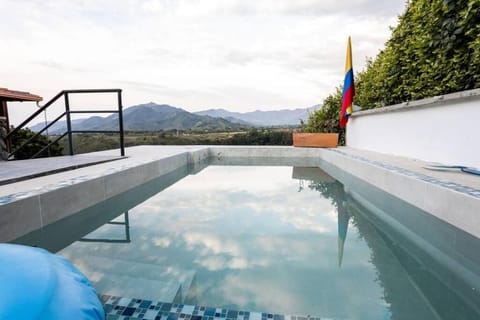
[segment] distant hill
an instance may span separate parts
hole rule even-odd
[[[250,124],[256,126],[270,126],[293,125],[299,125],[301,121],[306,121],[310,113],[320,108],[322,105],[315,105],[315,106],[308,108],[288,110],[262,111],[244,112],[246,113],[233,112],[223,109],[212,109],[196,112],[194,114],[226,119],[233,122],[244,124]]]
[[[235,123],[222,118],[213,117],[206,115],[193,114],[182,109],[166,105],[160,105],[153,103],[148,103],[126,108],[123,113],[124,125],[124,130],[137,131],[182,130],[196,129],[201,130],[234,130],[245,126],[245,124]],[[72,120],[72,130],[118,130],[118,114],[113,114],[106,117],[95,116],[85,119]],[[63,121],[52,126],[49,130],[50,134],[62,133],[66,131],[66,123]],[[44,128],[44,123],[40,123],[29,128],[35,132]]]
[[[62,120],[64,121],[59,121],[51,126],[47,131],[51,134],[64,133],[66,130],[66,121]],[[41,122],[29,127],[32,131],[37,132],[41,130],[45,127],[45,122]],[[87,119],[76,119],[71,121],[73,131],[79,128],[79,124],[86,120]]]

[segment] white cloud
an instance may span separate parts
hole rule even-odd
[[[165,248],[169,247],[171,243],[171,239],[167,237],[155,237],[154,239],[153,237],[153,242],[155,245],[156,246],[160,247]]]
[[[226,253],[232,256],[236,257],[241,255],[241,249],[239,245],[234,241],[226,239],[220,238],[217,236],[204,233],[196,232],[198,233],[190,233],[184,235],[184,239],[187,244],[192,250],[194,246],[198,246],[202,247],[205,255],[210,253],[217,254]]]
[[[381,2],[370,0],[345,1],[297,0],[276,1],[272,0],[247,1],[235,0],[176,0],[112,1],[75,0],[61,2],[52,0],[38,1],[2,0],[2,10],[9,13],[0,20],[0,35],[4,48],[0,65],[2,72],[2,86],[37,93],[48,99],[62,89],[94,87],[123,87],[125,105],[154,101],[180,106],[192,111],[212,107],[225,107],[235,111],[304,107],[317,104],[342,81],[346,39],[348,35],[352,35],[355,69],[363,68],[365,56],[375,56],[389,35],[389,25],[396,24],[396,17],[404,8],[404,0]],[[14,106],[10,110],[13,123],[18,123],[32,108]]]

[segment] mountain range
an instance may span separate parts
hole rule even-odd
[[[224,109],[213,109],[191,113],[183,109],[164,104],[160,105],[153,102],[134,106],[124,109],[123,114],[124,130],[130,131],[190,130],[190,129],[203,130],[234,130],[247,127],[262,126],[300,125],[300,118],[303,122],[308,118],[308,114],[320,106],[315,106],[310,108],[290,110],[266,111],[258,111],[242,113],[228,111]],[[113,114],[105,117],[95,116],[84,119],[80,119],[72,120],[72,130],[118,130],[118,114]],[[49,134],[60,134],[66,131],[66,121],[60,121],[50,127]],[[44,123],[39,123],[29,128],[34,131],[40,131],[45,125]]]
[[[287,109],[271,111],[257,111],[241,113],[237,112],[231,112],[224,109],[212,109],[196,112],[194,114],[211,116],[212,117],[223,118],[232,122],[244,124],[249,124],[255,126],[273,126],[296,125],[300,125],[301,121],[306,121],[310,113],[321,107],[317,105],[309,108],[301,108],[290,110]]]

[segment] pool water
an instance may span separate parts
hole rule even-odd
[[[92,281],[100,293],[155,299],[170,299],[179,303],[211,306],[240,310],[267,311],[286,314],[299,314],[344,319],[478,319],[476,283],[465,284],[463,273],[467,272],[471,279],[477,280],[478,265],[465,258],[465,269],[449,262],[437,266],[434,250],[424,244],[425,252],[397,231],[402,228],[389,228],[388,224],[371,211],[341,183],[318,168],[241,166],[209,166],[195,175],[189,175],[139,204],[59,251],[77,265]],[[478,247],[478,240],[465,235],[468,247],[473,243]],[[106,213],[108,207],[97,206],[97,214]],[[439,260],[449,259],[449,254],[438,253]]]

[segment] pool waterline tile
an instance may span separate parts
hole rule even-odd
[[[340,154],[347,157],[382,168],[387,170],[393,172],[406,176],[411,177],[430,183],[461,193],[480,199],[480,190],[467,186],[462,185],[458,183],[453,182],[437,178],[421,173],[415,172],[411,170],[403,168],[383,162],[369,159],[365,157],[360,156],[348,153],[338,149],[329,149],[329,151]]]
[[[321,317],[313,317],[309,315],[286,315],[273,313],[233,310],[229,309],[190,305],[176,304],[165,302],[153,302],[149,300],[102,295],[100,298],[103,304],[107,320],[109,319],[124,320],[130,319],[159,320],[177,320],[181,319],[200,320],[233,320],[237,319],[250,320],[290,320],[294,319],[305,320],[321,320]],[[329,319],[334,320],[338,318],[327,317]],[[204,315],[194,315],[200,312]]]

